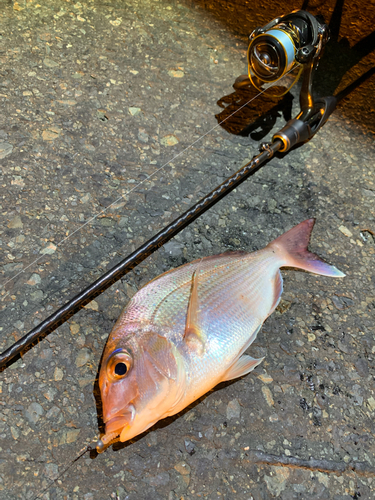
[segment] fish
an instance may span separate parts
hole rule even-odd
[[[220,383],[241,377],[252,371],[263,359],[256,359],[245,353],[254,340],[267,317],[271,315],[279,303],[283,288],[280,267],[293,267],[321,275],[337,278],[346,275],[335,267],[328,264],[307,249],[315,219],[307,219],[277,238],[261,250],[250,253],[243,251],[229,252],[196,260],[169,271],[152,280],[134,295],[114,325],[103,352],[99,374],[99,384],[106,432],[97,441],[97,451],[101,452],[112,443],[118,441],[125,442],[144,432],[161,419],[178,413]]]

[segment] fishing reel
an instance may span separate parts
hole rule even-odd
[[[300,93],[300,113],[273,137],[273,142],[277,139],[282,142],[282,148],[278,151],[285,152],[295,145],[310,139],[325,122],[336,107],[336,100],[333,96],[314,100],[312,93],[312,79],[324,46],[329,39],[329,29],[322,19],[302,10],[298,10],[274,19],[263,27],[256,28],[251,34],[247,55],[248,63],[248,75],[243,75],[236,80],[233,88],[238,89],[249,87],[253,87],[263,94],[276,97],[286,94],[302,74],[303,78]]]
[[[248,74],[251,84],[260,91],[269,90],[281,79],[285,76],[290,76],[289,81],[293,81],[285,93],[295,84],[306,65],[310,66],[312,62],[316,63],[321,54],[322,48],[328,40],[328,27],[320,19],[305,11],[295,11],[289,14],[274,19],[265,26],[256,28],[251,34],[247,55],[248,61]]]

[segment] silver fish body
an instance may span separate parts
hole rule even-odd
[[[276,308],[282,292],[282,279],[279,269],[283,266],[292,266],[334,277],[344,276],[341,272],[320,260],[317,256],[306,251],[314,220],[310,219],[296,226],[263,249],[254,253],[234,252],[200,259],[163,274],[143,287],[132,299],[118,320],[111,333],[104,353],[100,376],[100,383],[106,432],[97,446],[99,451],[119,435],[122,442],[142,432],[162,418],[177,413],[221,382],[245,375],[262,361],[243,354],[254,340],[263,322]]]

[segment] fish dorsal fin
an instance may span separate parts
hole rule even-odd
[[[279,270],[276,273],[274,287],[274,300],[269,313],[268,315],[271,315],[279,304],[283,290],[283,282],[281,274]]]
[[[225,374],[222,381],[226,381],[234,379],[245,375],[252,371],[254,368],[262,362],[264,358],[255,359],[248,355],[244,354],[233,364]]]
[[[204,350],[206,337],[200,328],[199,329],[198,318],[199,303],[198,294],[198,281],[199,263],[198,266],[194,272],[192,276],[192,283],[191,290],[187,312],[186,323],[184,337],[185,342],[192,346],[196,347],[201,354]]]

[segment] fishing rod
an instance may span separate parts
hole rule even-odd
[[[233,87],[252,85],[263,93],[273,92],[276,83],[293,74],[293,85],[302,74],[303,78],[300,94],[300,111],[296,118],[289,120],[284,127],[274,134],[270,142],[262,143],[259,148],[260,152],[240,169],[181,215],[111,269],[79,293],[0,355],[0,370],[4,369],[19,358],[24,353],[76,313],[181,231],[243,182],[274,156],[277,152],[285,153],[295,146],[310,140],[324,124],[337,105],[337,98],[333,96],[313,100],[312,91],[312,78],[324,46],[328,39],[328,26],[320,19],[305,11],[295,11],[287,15],[275,19],[262,28],[258,28],[251,33],[248,54],[248,76],[237,80]]]

